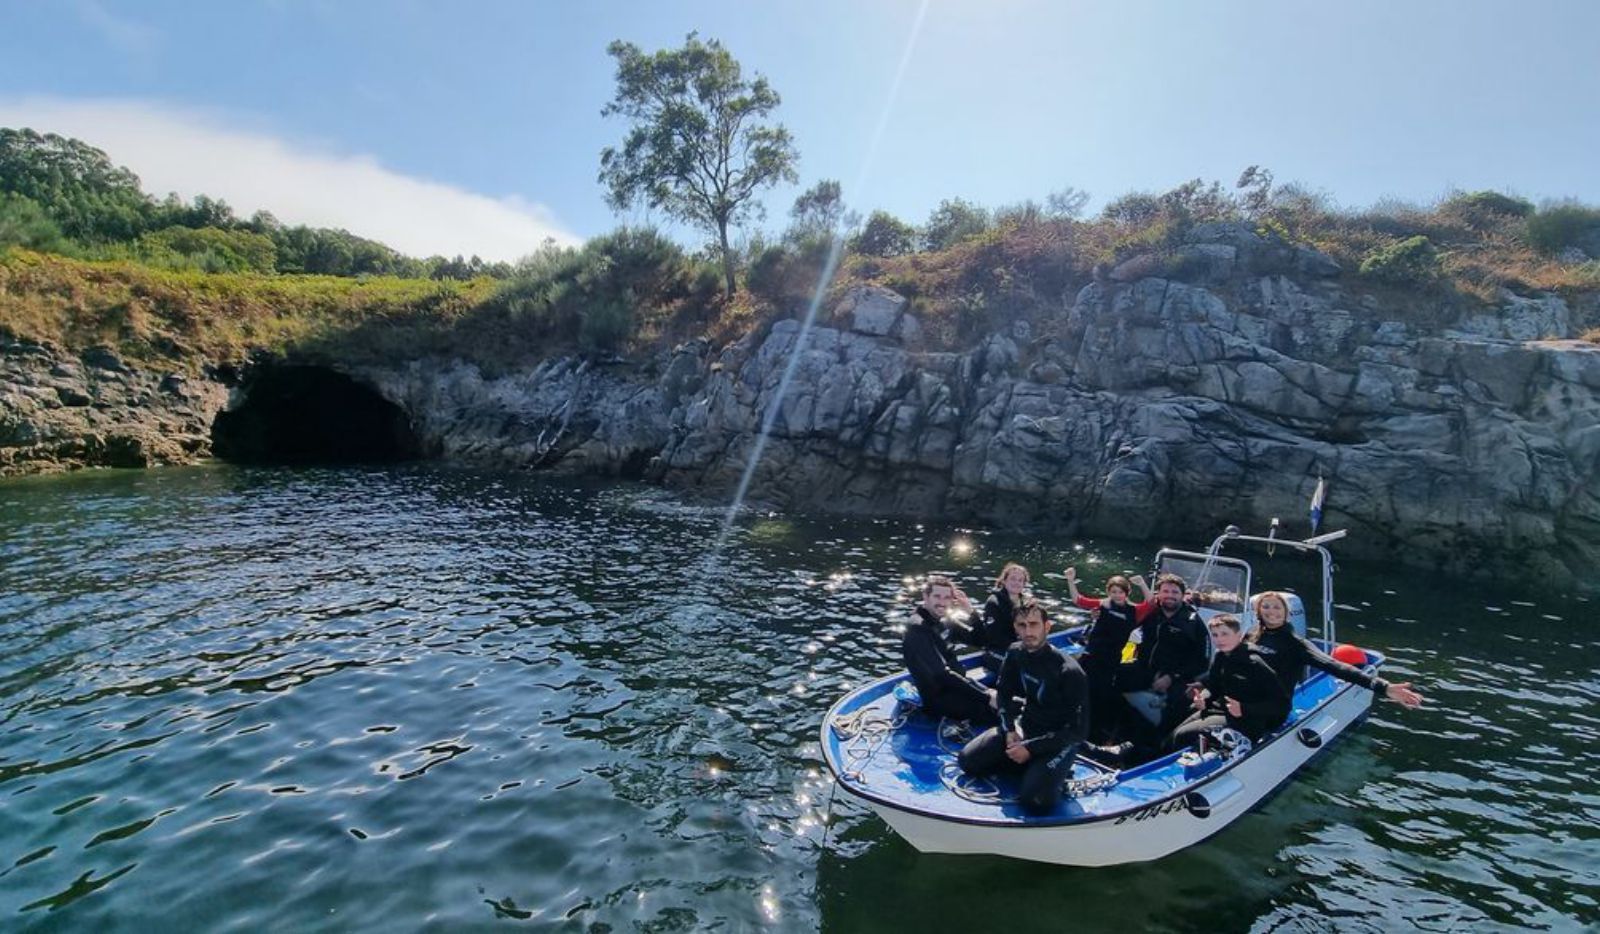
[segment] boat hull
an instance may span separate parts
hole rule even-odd
[[[1312,758],[1369,712],[1374,696],[1368,689],[1342,683],[1339,690],[1297,723],[1210,777],[1136,810],[1096,819],[1056,824],[998,826],[957,821],[862,797],[896,832],[922,853],[987,854],[1071,866],[1105,866],[1159,859],[1215,835],[1279,788]]]

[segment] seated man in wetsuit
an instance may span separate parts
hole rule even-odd
[[[1019,639],[1009,650],[1002,663],[999,678],[1001,726],[987,730],[967,744],[958,757],[959,766],[969,775],[984,776],[1001,771],[1021,772],[1019,803],[1030,814],[1050,814],[1059,806],[1064,781],[1070,777],[1078,748],[1086,737],[1088,725],[1087,679],[1077,662],[1048,643],[1049,623],[1042,606],[1029,602],[1017,611],[1014,626]]]
[[[948,577],[930,574],[924,584],[922,604],[917,607],[915,618],[906,626],[902,646],[904,661],[920,696],[922,709],[931,715],[970,721],[976,729],[998,722],[992,700],[993,694],[966,677],[956,654],[947,641],[947,630],[955,620],[946,619],[952,604],[970,616],[973,609],[971,601]]]
[[[1186,584],[1181,577],[1168,573],[1157,578],[1154,610],[1144,617],[1139,628],[1139,643],[1133,662],[1123,666],[1118,674],[1118,690],[1125,692],[1150,690],[1163,699],[1163,705],[1159,721],[1154,724],[1137,715],[1126,718],[1134,733],[1133,742],[1145,755],[1153,754],[1161,739],[1186,717],[1189,709],[1187,685],[1208,669],[1207,630],[1194,607],[1185,601]]]
[[[1227,727],[1237,730],[1254,742],[1283,724],[1290,711],[1290,698],[1271,667],[1255,647],[1244,642],[1239,618],[1220,613],[1209,621],[1208,628],[1215,650],[1208,671],[1195,681],[1193,703],[1196,712],[1173,731],[1166,744],[1166,750],[1172,751],[1194,743],[1201,734]]]

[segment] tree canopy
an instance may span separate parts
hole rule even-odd
[[[846,219],[846,206],[842,198],[842,189],[838,180],[822,180],[796,198],[790,212],[792,221],[788,237],[795,240],[829,237],[835,234]]]
[[[65,236],[88,243],[132,239],[147,230],[154,205],[142,190],[137,175],[113,163],[106,153],[79,140],[27,129],[0,128],[0,190],[26,197],[36,204],[56,223]]]
[[[721,253],[728,295],[735,290],[735,260],[728,233],[729,227],[759,213],[758,190],[781,181],[795,181],[797,153],[787,128],[765,122],[781,100],[763,76],[746,79],[737,60],[716,39],[703,41],[691,32],[682,47],[647,53],[632,43],[615,40],[607,49],[616,62],[616,96],[601,110],[604,116],[622,116],[633,123],[620,145],[602,150],[599,180],[608,188],[608,202],[619,211],[641,202],[714,235]]]

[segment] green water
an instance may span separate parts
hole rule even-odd
[[[1414,679],[1430,701],[1420,712],[1386,706],[1281,794],[1206,844],[1153,865],[1091,871],[914,852],[865,809],[831,793],[815,740],[824,709],[856,682],[895,670],[905,575],[954,568],[975,593],[1004,560],[1021,559],[1039,572],[1075,561],[1088,579],[1148,565],[1151,546],[1030,538],[898,522],[746,515],[722,553],[707,554],[722,516],[647,487],[576,487],[525,475],[422,467],[300,471],[209,467],[6,481],[0,496],[0,928],[29,930],[411,930],[514,926],[578,930],[1398,930],[1582,929],[1600,919],[1600,675],[1593,605],[1575,596],[1482,587],[1368,566],[1342,569],[1343,638],[1388,651],[1391,676]]]

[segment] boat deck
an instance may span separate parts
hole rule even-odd
[[[846,696],[830,711],[823,728],[824,755],[844,789],[860,797],[903,810],[960,822],[1005,826],[1057,825],[1133,813],[1234,765],[1222,762],[1198,775],[1187,775],[1177,753],[1119,772],[1080,757],[1074,771],[1075,794],[1066,795],[1056,813],[1039,816],[1025,814],[1016,802],[1016,778],[1009,776],[974,780],[961,773],[955,755],[970,736],[963,725],[945,722],[915,710],[900,697],[911,691],[909,676],[902,674],[878,680]],[[1360,689],[1316,671],[1297,688],[1291,715],[1284,728],[1262,739],[1257,748],[1299,728],[1340,691]],[[1072,655],[1081,651],[1069,631],[1051,635],[1051,643]],[[978,654],[963,659],[972,676],[981,672]],[[1369,667],[1381,665],[1382,657],[1369,651]]]

